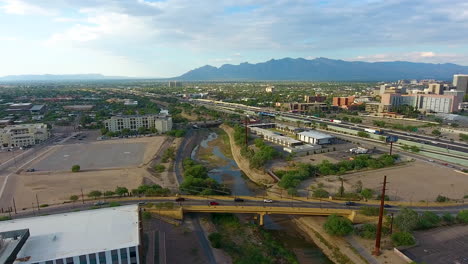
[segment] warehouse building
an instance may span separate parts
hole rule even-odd
[[[301,132],[297,134],[300,141],[306,142],[307,143],[319,145],[328,144],[332,144],[335,138],[333,136],[323,133],[312,130],[308,131]]]
[[[251,132],[258,135],[263,137],[265,140],[276,144],[288,147],[291,147],[302,144],[302,142],[289,137],[280,135],[272,131],[265,129],[257,127],[250,127]]]
[[[3,236],[1,242],[11,250],[0,250],[0,259],[2,263],[41,264],[101,264],[105,263],[112,264],[116,263],[137,264],[142,263],[141,259],[138,209],[137,205],[124,206],[54,215],[43,216],[5,221],[0,223],[0,234],[5,234],[9,236]]]

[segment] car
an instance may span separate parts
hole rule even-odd
[[[33,168],[29,168],[31,169],[27,169],[26,172],[35,172],[35,169]]]
[[[244,199],[240,198],[236,198],[235,197],[234,202],[244,202]]]
[[[273,203],[273,200],[269,199],[264,199],[263,202],[266,203]]]
[[[344,204],[347,206],[355,206],[356,204],[357,203],[350,201],[348,201]]]
[[[208,205],[215,205],[213,206],[218,205],[219,205],[219,203],[214,201],[212,201],[208,203],[210,204]]]
[[[391,208],[392,206],[388,204],[384,204],[384,208]]]
[[[185,198],[181,197],[179,197],[174,200],[177,202],[181,202],[185,201]]]
[[[94,202],[94,206],[101,206],[106,204],[108,203],[103,201],[99,201],[95,203]]]
[[[146,205],[148,203],[146,202],[138,202],[138,205]]]

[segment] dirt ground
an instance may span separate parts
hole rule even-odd
[[[23,172],[19,174],[15,174],[14,180],[11,187],[14,188],[14,196],[18,208],[31,207],[31,202],[35,202],[36,193],[39,200],[39,204],[46,204],[61,203],[68,200],[71,195],[81,195],[81,188],[85,196],[92,190],[106,191],[113,190],[118,186],[126,187],[130,190],[142,184],[145,177],[154,177],[146,167],[151,161],[162,145],[166,137],[150,137],[119,140],[113,140],[91,143],[94,145],[103,145],[115,143],[145,143],[146,148],[143,157],[142,163],[137,166],[129,168],[105,169],[101,169],[82,171],[77,173],[67,172],[37,172],[31,173]],[[167,179],[161,178],[152,181],[163,186],[171,186]],[[30,167],[34,167],[34,163],[38,162],[49,157],[49,153],[34,162]],[[62,146],[56,146],[53,148],[59,148]],[[50,150],[53,154],[54,149]]]
[[[434,163],[422,161],[414,161],[404,165],[375,170],[342,175],[345,180],[344,186],[346,190],[352,190],[352,186],[361,179],[364,188],[370,188],[376,191],[379,190],[384,175],[387,175],[388,185],[388,189],[387,193],[391,200],[416,202],[423,201],[434,201],[439,194],[454,199],[462,199],[464,195],[468,195],[468,174],[457,171]],[[324,189],[332,193],[337,192],[340,182],[335,175],[334,176],[320,177],[317,181],[313,179],[306,181],[300,186],[306,188],[311,184],[317,185],[320,182],[324,184]]]

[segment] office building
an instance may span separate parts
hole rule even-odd
[[[343,107],[345,108],[354,104],[354,101],[355,97],[353,96],[349,96],[347,97],[333,97],[333,106]]]
[[[267,86],[265,89],[266,92],[269,93],[273,93],[275,89],[274,86]]]
[[[6,127],[0,130],[0,145],[4,147],[20,147],[34,145],[46,140],[49,138],[49,132],[46,124],[40,123],[35,124],[26,124],[6,126]]]
[[[141,126],[147,129],[156,128],[159,133],[164,133],[172,129],[172,117],[165,115],[133,115],[131,116],[114,116],[104,121],[104,125],[106,129],[112,132],[120,132],[124,129],[129,129],[133,131],[137,131]]]
[[[33,106],[29,109],[29,110],[31,114],[36,115],[44,114],[46,111],[46,106],[44,105],[35,105]]]
[[[283,110],[295,113],[306,113],[310,111],[312,112],[319,111],[327,110],[329,106],[325,103],[281,103],[277,102],[275,106],[278,107],[282,108]]]
[[[464,93],[457,91],[446,91],[443,95],[435,94],[412,94],[408,95],[396,94],[383,94],[381,102],[384,105],[391,105],[392,107],[396,107],[402,105],[406,105],[413,106],[416,110],[424,112],[446,113],[450,113],[458,111],[459,104],[463,101],[463,97]]]
[[[181,87],[182,85],[183,84],[177,81],[169,81],[168,83],[168,87]]]
[[[444,88],[443,84],[437,83],[430,83],[428,86],[427,93],[436,94],[442,94],[444,89]]]
[[[305,95],[304,98],[305,103],[309,103],[324,102],[326,100],[326,96],[322,96],[318,95],[314,96]]]
[[[468,74],[455,74],[453,78],[453,84],[459,92],[460,91],[464,91],[466,95],[467,93],[468,95]]]
[[[14,263],[29,264],[101,264],[105,263],[112,264],[116,263],[137,264],[142,263],[140,253],[140,239],[138,209],[137,205],[124,206],[85,211],[18,219],[0,222],[0,234],[6,234],[17,233],[21,235],[17,239],[18,243],[12,243],[11,247],[16,249],[16,252],[7,252],[0,250],[0,259],[16,259]]]
[[[298,133],[298,139],[301,141],[312,144],[320,145],[327,144],[331,144],[335,138],[336,137],[323,133],[313,130],[309,130],[311,131],[306,131]]]

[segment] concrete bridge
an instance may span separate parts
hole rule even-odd
[[[272,214],[293,215],[316,216],[328,216],[334,214],[342,216],[347,218],[353,222],[356,215],[355,210],[347,209],[323,208],[301,207],[271,206],[242,206],[244,205],[235,206],[215,205],[217,206],[203,205],[184,205],[176,208],[144,208],[144,210],[149,212],[167,217],[171,217],[179,220],[183,220],[184,213],[198,212],[199,213],[230,213],[253,214],[257,214],[259,217],[259,225],[263,226],[264,222],[264,216]]]

